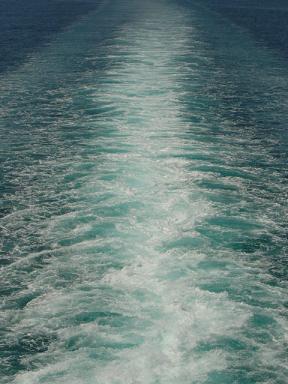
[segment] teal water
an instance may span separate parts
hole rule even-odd
[[[212,10],[195,3],[168,0],[154,1],[125,0],[105,3],[51,38],[48,44],[33,51],[25,62],[0,76],[1,156],[3,173],[1,177],[1,304],[1,383],[28,384],[233,384],[283,384],[287,382],[287,211],[287,121],[288,71],[285,59],[254,41],[250,34]]]

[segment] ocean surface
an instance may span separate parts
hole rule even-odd
[[[288,23],[288,5],[283,1],[103,0],[2,0],[0,6],[0,149],[1,153],[0,200],[1,231],[0,276],[1,313],[0,320],[0,384],[287,384],[287,309],[288,305],[287,268]]]

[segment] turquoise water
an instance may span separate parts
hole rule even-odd
[[[2,248],[1,265],[1,383],[28,384],[227,384],[284,384],[287,380],[286,356],[287,340],[287,255],[286,176],[287,172],[287,122],[288,71],[285,59],[253,40],[250,34],[212,10],[192,3],[177,1],[128,0],[119,2],[106,2],[51,38],[47,44],[30,53],[25,62],[1,75],[1,154],[3,174],[1,181]]]

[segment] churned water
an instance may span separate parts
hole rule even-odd
[[[191,2],[168,0],[122,0],[103,3],[53,33],[21,55],[21,64],[6,66],[0,78],[1,98],[1,156],[3,173],[1,177],[1,256],[1,383],[28,384],[233,384],[284,384],[287,380],[286,354],[287,342],[287,257],[286,174],[287,170],[288,72],[285,57],[253,38],[252,34],[213,9]]]

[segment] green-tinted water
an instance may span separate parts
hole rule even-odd
[[[188,6],[176,1],[128,1],[109,3],[54,38],[49,45],[34,53],[26,63],[1,77],[1,121],[3,170],[1,287],[2,301],[1,333],[2,383],[137,384],[191,383],[220,384],[285,383],[287,375],[285,365],[287,284],[285,271],[286,227],[285,207],[287,187],[285,183],[286,158],[287,88],[288,73],[283,62],[255,44],[248,36],[216,14],[193,4]]]

